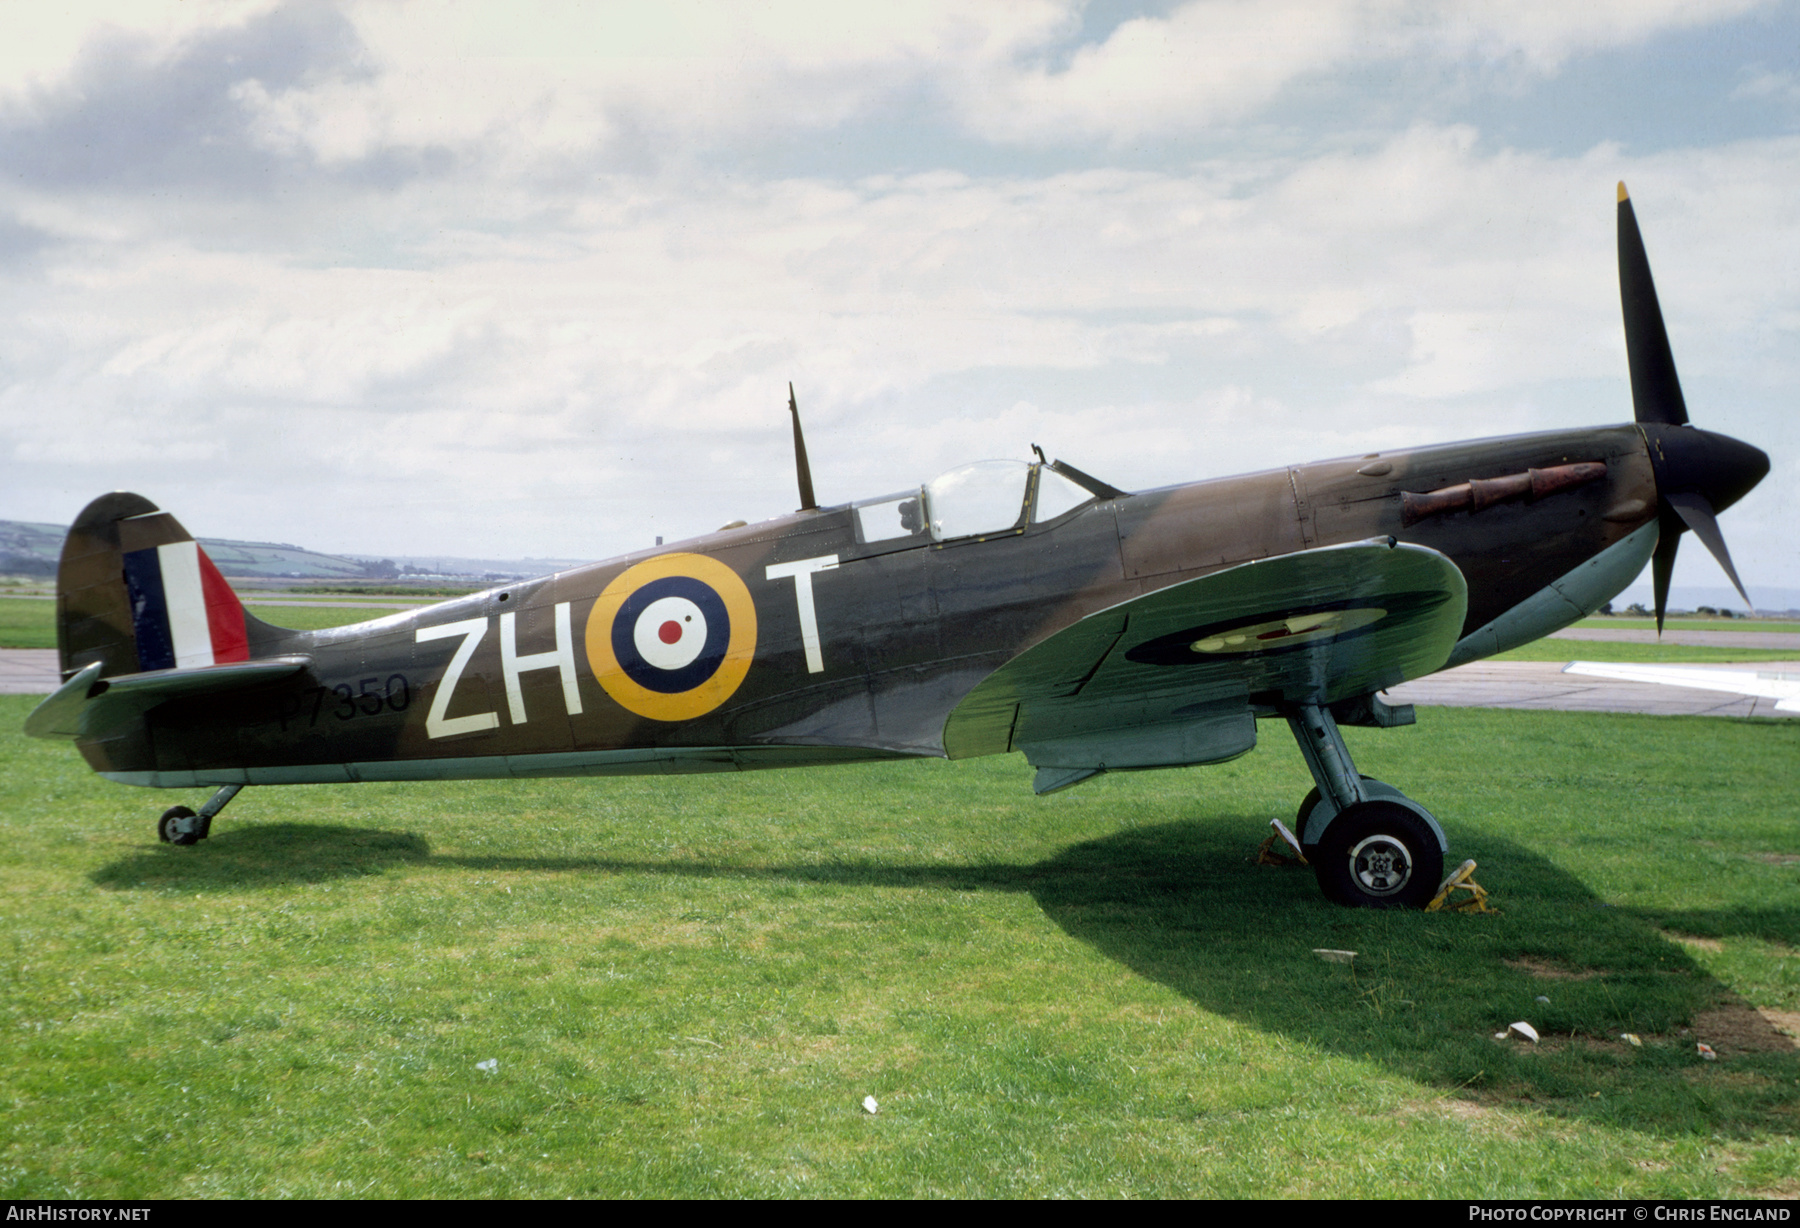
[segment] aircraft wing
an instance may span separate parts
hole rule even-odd
[[[309,666],[310,656],[286,656],[253,661],[180,669],[168,669],[100,679],[101,661],[85,666],[33,710],[23,727],[28,735],[43,738],[94,739],[155,706],[173,699],[237,690],[285,678]]]
[[[1161,589],[1088,616],[1025,651],[984,680],[953,711],[945,727],[945,748],[951,758],[1020,749],[1040,771],[1036,789],[1048,792],[1103,770],[1214,762],[1241,754],[1255,744],[1254,707],[1288,703],[1328,704],[1389,687],[1440,669],[1462,631],[1468,597],[1462,572],[1440,552],[1383,538],[1258,560]]]
[[[1565,673],[1737,694],[1779,700],[1774,706],[1779,711],[1800,713],[1800,673],[1733,669],[1698,666],[1618,664],[1575,661],[1564,668]]]

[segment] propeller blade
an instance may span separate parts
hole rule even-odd
[[[1711,505],[1703,495],[1695,492],[1677,492],[1662,496],[1663,502],[1674,508],[1686,524],[1706,546],[1728,576],[1744,601],[1747,610],[1754,609],[1746,590],[1738,576],[1719,528]]]
[[[1689,420],[1642,238],[1625,185],[1618,183],[1618,223],[1617,238],[1620,285],[1635,420],[1640,423],[1686,424]]]
[[[1654,596],[1654,610],[1658,637],[1662,633],[1671,578],[1679,546],[1679,529],[1665,518],[1661,526],[1659,539],[1652,561]]]

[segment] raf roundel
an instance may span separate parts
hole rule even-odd
[[[585,639],[589,664],[605,692],[627,710],[650,719],[673,722],[691,719],[714,710],[733,694],[746,676],[754,656],[757,632],[754,605],[740,576],[717,560],[694,554],[669,554],[639,563],[614,578],[596,601],[588,620]]]

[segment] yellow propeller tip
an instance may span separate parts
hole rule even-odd
[[[1629,199],[1627,189],[1623,181],[1619,181],[1618,186],[1618,201],[1622,203]]]

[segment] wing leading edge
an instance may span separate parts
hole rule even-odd
[[[1255,716],[1292,704],[1324,705],[1381,690],[1440,669],[1462,631],[1467,605],[1466,583],[1456,565],[1438,551],[1385,538],[1255,561],[1174,585],[1090,615],[1032,647],[989,676],[958,705],[946,722],[944,744],[951,759],[1018,749],[1039,771],[1034,787],[1040,792],[1068,786],[1101,771],[1208,763],[1236,757],[1255,745]]]

